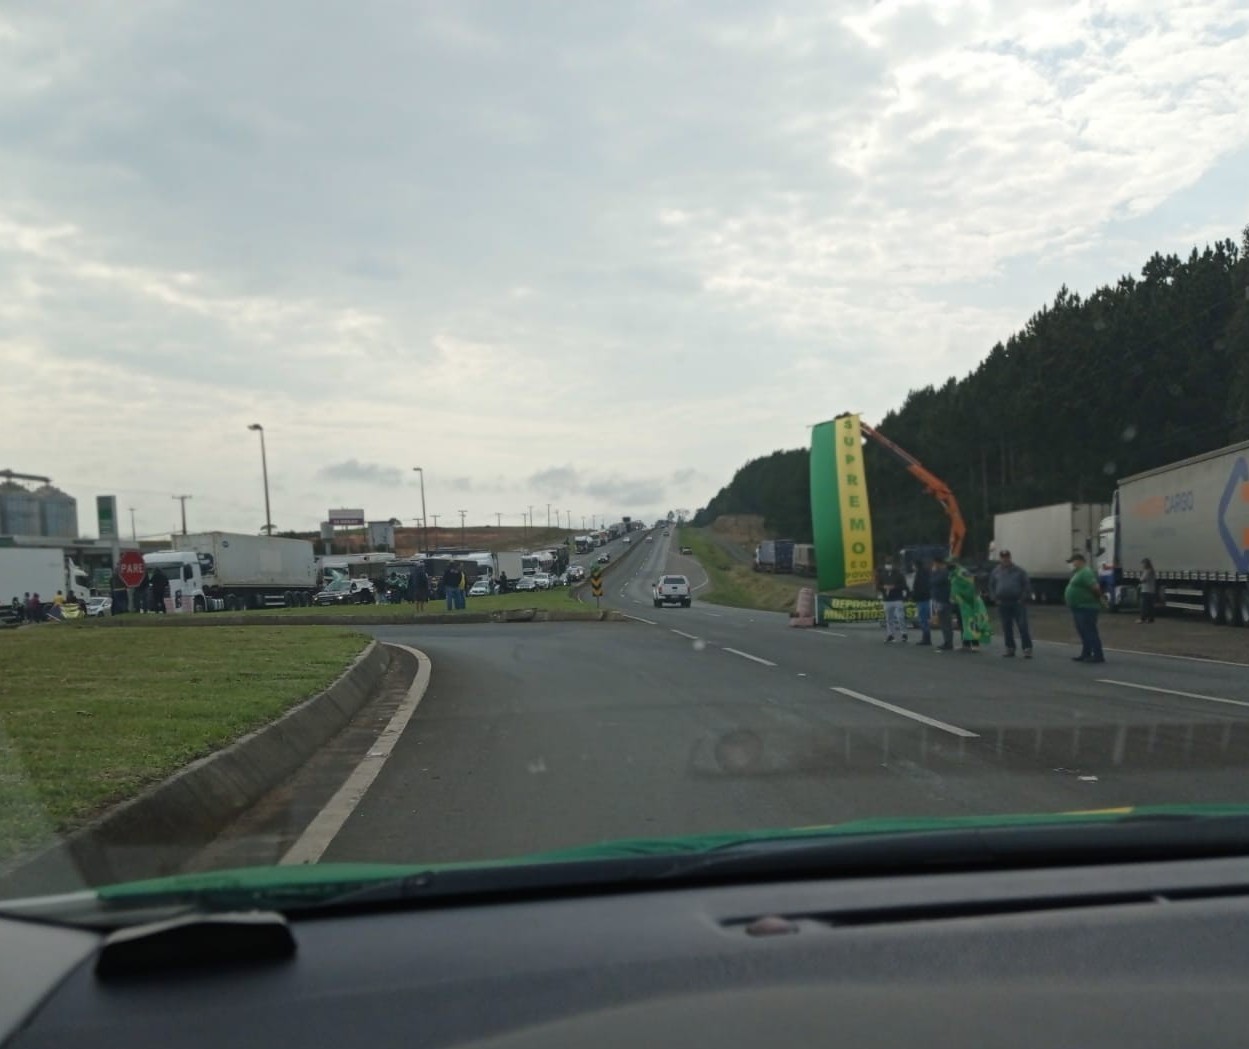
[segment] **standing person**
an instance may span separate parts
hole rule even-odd
[[[922,636],[918,646],[931,646],[931,572],[925,560],[922,556],[916,562],[915,575],[911,590],[912,596],[917,604],[918,621]]]
[[[153,611],[160,613],[165,613],[165,600],[170,592],[170,583],[165,573],[158,566],[152,574],[151,583],[151,591],[153,603]]]
[[[453,563],[444,574],[442,581],[445,595],[446,610],[451,611],[461,607],[460,593],[463,581],[463,574],[460,568]]]
[[[1082,644],[1082,652],[1073,661],[1101,664],[1105,662],[1103,650],[1098,628],[1098,619],[1102,604],[1102,592],[1096,577],[1087,564],[1083,554],[1076,552],[1069,561],[1073,568],[1073,574],[1065,590],[1065,602],[1071,610],[1076,629]]]
[[[508,578],[505,571],[500,573],[498,584],[498,588],[497,592],[500,594],[506,594],[508,591]]]
[[[20,624],[25,619],[25,605],[21,599],[14,595],[11,602],[11,611],[14,623]],[[29,600],[29,594],[27,591],[26,597],[27,604]]]
[[[40,622],[44,619],[42,601],[38,592],[33,592],[30,597],[27,616],[29,622]]]
[[[1145,557],[1141,562],[1141,577],[1140,588],[1141,613],[1138,623],[1153,623],[1155,619],[1155,606],[1157,594],[1157,577],[1151,559]]]
[[[423,564],[418,566],[413,570],[414,592],[414,600],[418,612],[423,612],[430,597],[430,579]]]
[[[884,596],[884,607],[887,632],[886,643],[891,643],[898,639],[895,635],[899,635],[902,642],[907,642],[905,610],[906,587],[905,576],[891,563],[886,563],[882,577]]]
[[[1030,594],[1030,581],[1025,570],[1013,561],[1010,551],[1002,550],[998,564],[992,570],[989,581],[989,596],[998,604],[1004,635],[1005,649],[1003,656],[1009,658],[1015,657],[1015,646],[1014,629],[1017,624],[1025,660],[1032,658],[1032,640],[1029,628],[1026,604]]]
[[[58,588],[52,602],[53,606],[59,608],[65,606],[65,598],[62,591]]]
[[[976,589],[975,581],[970,572],[956,561],[950,561],[950,584],[952,601],[958,606],[961,624],[962,652],[967,653],[978,652],[981,644],[987,644],[991,637],[990,623],[986,606]]]
[[[950,577],[945,556],[936,556],[933,561],[933,567],[930,579],[931,595],[931,613],[936,619],[942,634],[942,644],[936,647],[935,652],[951,651],[953,647],[951,592]]]

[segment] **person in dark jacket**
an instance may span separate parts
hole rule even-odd
[[[430,579],[425,567],[422,565],[415,568],[412,574],[415,604],[417,612],[422,612],[430,598]]]
[[[1014,626],[1018,626],[1019,635],[1025,659],[1032,659],[1032,641],[1028,623],[1027,604],[1031,589],[1029,577],[1024,569],[1013,561],[1010,551],[1002,550],[999,563],[991,572],[989,583],[990,596],[998,605],[1003,628],[1006,649],[1002,656],[1015,657]]]
[[[922,636],[918,646],[931,646],[931,572],[926,562],[921,556],[916,563],[914,579],[911,589],[911,595],[917,605],[917,617]]]
[[[153,612],[165,613],[165,600],[170,594],[170,581],[161,568],[156,568],[150,577],[150,591]]]
[[[933,558],[933,564],[929,579],[930,589],[930,616],[936,619],[942,634],[942,645],[936,646],[935,651],[953,651],[953,632],[950,581],[947,562],[943,556]]]

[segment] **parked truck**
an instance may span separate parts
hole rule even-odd
[[[144,561],[148,569],[160,568],[169,580],[169,596],[179,604],[188,597],[194,611],[237,610],[252,608],[305,606],[311,604],[318,587],[318,570],[313,544],[304,540],[219,532],[173,536],[173,549],[145,554]]]
[[[795,544],[793,552],[793,569],[795,574],[813,577],[817,575],[817,565],[815,547],[811,544]]]
[[[1032,600],[1039,602],[1061,602],[1071,571],[1069,560],[1074,552],[1083,553],[1093,565],[1098,551],[1101,524],[1111,509],[1107,503],[1059,503],[999,514],[994,517],[994,538],[990,548],[990,560],[995,561],[1002,550],[1009,551],[1013,560],[1027,572],[1032,585]]]
[[[1249,440],[1119,480],[1102,532],[1102,557],[1117,586],[1132,589],[1139,585],[1142,559],[1149,558],[1157,574],[1158,606],[1202,612],[1214,624],[1249,626]]]
[[[57,591],[61,590],[67,599],[86,598],[90,595],[88,573],[80,567],[60,548],[32,546],[0,547],[0,602],[7,606],[15,595],[21,601],[27,593],[39,595],[44,605],[51,604]]]
[[[794,565],[794,541],[787,539],[763,540],[756,548],[754,560],[754,570],[774,573],[792,573]]]

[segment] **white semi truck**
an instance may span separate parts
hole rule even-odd
[[[0,602],[7,606],[13,597],[23,600],[27,593],[39,595],[44,606],[51,604],[59,589],[67,599],[86,598],[90,596],[88,573],[80,567],[61,548],[33,546],[0,547]]]
[[[990,559],[995,561],[1002,550],[1009,551],[1014,562],[1026,570],[1032,585],[1032,599],[1039,602],[1060,602],[1072,571],[1068,561],[1074,552],[1082,553],[1095,565],[1102,523],[1111,510],[1108,503],[1059,503],[1050,505],[994,515],[994,540],[990,550]]]
[[[147,569],[160,568],[169,580],[169,595],[179,605],[183,598],[189,598],[194,611],[236,610],[272,607],[309,606],[318,588],[318,571],[313,543],[304,540],[219,532],[173,536],[173,549],[143,555]]]
[[[1113,576],[1117,587],[1135,587],[1140,581],[1142,559],[1151,559],[1159,586],[1158,605],[1201,612],[1214,624],[1249,626],[1249,440],[1120,480],[1102,530],[1102,571]]]

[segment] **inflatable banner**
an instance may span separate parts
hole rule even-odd
[[[813,427],[810,461],[811,510],[820,590],[833,590],[873,581],[872,554],[872,534],[859,415],[847,415]]]

